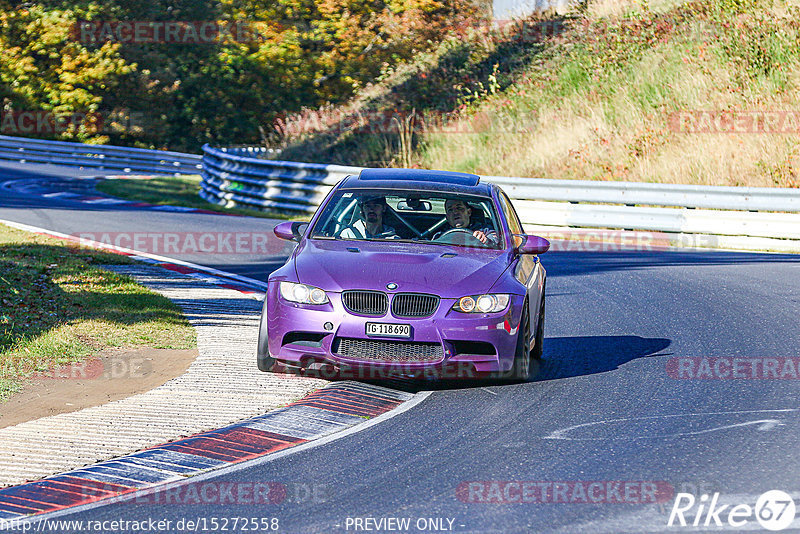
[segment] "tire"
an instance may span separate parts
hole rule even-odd
[[[512,367],[509,371],[502,372],[497,375],[501,380],[510,382],[527,381],[529,378],[531,370],[531,354],[529,342],[530,334],[530,323],[526,304],[523,309],[522,317],[520,323],[520,328],[517,337],[517,341],[514,359]]]
[[[267,328],[266,323],[266,310],[263,310],[261,316],[257,349],[257,365],[259,370],[263,372],[271,372],[274,370],[277,360],[271,357],[269,353]]]
[[[531,353],[532,360],[541,360],[543,353],[544,330],[545,316],[545,287],[543,287],[540,307],[535,339],[535,344]]]

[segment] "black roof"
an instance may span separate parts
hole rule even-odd
[[[347,177],[341,187],[349,189],[374,189],[427,190],[457,193],[463,193],[490,196],[490,188],[488,184],[481,184],[479,175],[456,172],[419,169],[407,169],[379,168],[379,169],[363,169],[359,175]]]

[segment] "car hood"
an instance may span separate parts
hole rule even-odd
[[[293,258],[298,281],[330,291],[337,292],[348,289],[368,289],[385,291],[387,283],[397,283],[397,292],[419,292],[432,293],[445,298],[458,298],[465,295],[487,292],[509,265],[509,255],[506,251],[393,242],[303,240],[295,252]]]

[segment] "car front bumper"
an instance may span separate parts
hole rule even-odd
[[[431,317],[410,319],[393,317],[390,312],[381,317],[368,317],[349,313],[342,303],[340,293],[327,292],[330,303],[322,305],[304,305],[286,301],[278,295],[277,284],[271,284],[266,297],[267,329],[270,356],[290,365],[308,367],[316,363],[330,364],[338,368],[367,370],[377,375],[434,373],[438,376],[454,377],[509,370],[513,363],[524,297],[513,294],[506,311],[489,314],[464,313],[451,310],[457,299],[441,298],[438,308]],[[401,338],[366,336],[367,322],[411,325],[411,338]]]

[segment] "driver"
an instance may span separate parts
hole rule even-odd
[[[446,220],[451,227],[433,237],[435,239],[447,231],[458,228],[472,231],[472,235],[483,244],[487,244],[494,247],[499,243],[499,239],[495,230],[488,226],[481,226],[477,221],[471,222],[472,209],[467,203],[462,200],[456,199],[448,199],[445,203]]]
[[[355,222],[352,228],[346,228],[341,232],[341,237],[346,238],[373,238],[390,239],[399,237],[394,228],[384,224],[383,220],[383,216],[388,207],[384,196],[370,195],[359,198],[359,204],[362,218]]]

